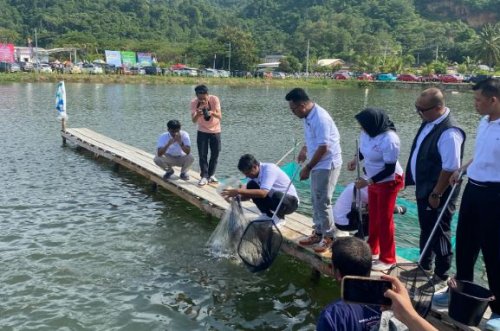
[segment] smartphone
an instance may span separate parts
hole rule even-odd
[[[378,278],[374,278],[357,276],[346,276],[342,278],[341,287],[341,296],[344,301],[354,303],[372,305],[379,305],[390,306],[392,303],[390,299],[384,296],[385,291],[392,288],[392,282]]]

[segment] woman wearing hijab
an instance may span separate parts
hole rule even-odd
[[[360,160],[364,160],[364,169],[366,173],[366,178],[358,178],[355,185],[359,189],[368,186],[369,232],[368,243],[371,249],[373,258],[372,270],[379,271],[387,271],[395,265],[396,260],[393,212],[398,192],[404,185],[403,170],[398,161],[400,150],[400,141],[393,123],[383,109],[371,108],[366,108],[355,116],[362,129],[360,136],[359,154]],[[348,162],[348,170],[356,170],[356,159]]]

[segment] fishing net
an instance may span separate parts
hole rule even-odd
[[[249,271],[253,273],[265,270],[271,265],[278,254],[283,240],[282,235],[272,218],[264,216],[262,216],[249,223],[242,236],[238,246],[238,254]]]
[[[414,263],[411,262],[407,263],[398,263],[393,270],[390,271],[391,275],[398,277],[402,282],[407,290],[414,308],[421,317],[425,318],[430,311],[432,304],[432,299],[434,295],[435,289],[433,285],[429,286],[427,285],[431,283],[431,275],[423,269],[419,263]]]
[[[219,257],[236,257],[238,245],[247,225],[249,223],[245,217],[239,199],[235,198],[231,202],[223,217],[207,242],[207,246],[212,255]]]

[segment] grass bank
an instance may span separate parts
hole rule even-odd
[[[163,76],[135,75],[99,75],[79,74],[37,73],[22,73],[0,73],[0,83],[5,83],[20,82],[24,83],[33,82],[57,82],[62,80],[66,82],[91,83],[96,84],[122,84],[183,85],[195,85],[203,83],[209,85],[244,86],[266,86],[290,88],[299,86],[305,88],[365,88],[369,87],[380,88],[393,88],[416,89],[421,90],[432,86],[436,86],[444,90],[468,91],[472,88],[470,84],[415,83],[416,82],[374,82],[351,80],[335,80],[328,78],[317,78],[313,77],[303,78],[272,79],[256,78],[235,78],[197,77]]]

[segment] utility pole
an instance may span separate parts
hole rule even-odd
[[[228,43],[229,48],[228,59],[228,69],[230,76],[231,74],[230,75],[231,70],[231,50],[232,52],[231,45],[232,47],[231,42]]]
[[[438,61],[439,47],[439,45],[436,45],[436,49],[435,60]]]
[[[309,56],[310,46],[310,42],[308,39],[307,43],[306,58],[306,76],[308,76],[309,70]]]
[[[216,56],[216,54],[214,54],[213,67],[214,71],[215,70]]]
[[[37,36],[37,30],[36,28],[34,29],[35,35],[35,65],[36,63],[35,69],[38,74],[39,68],[38,51]]]

